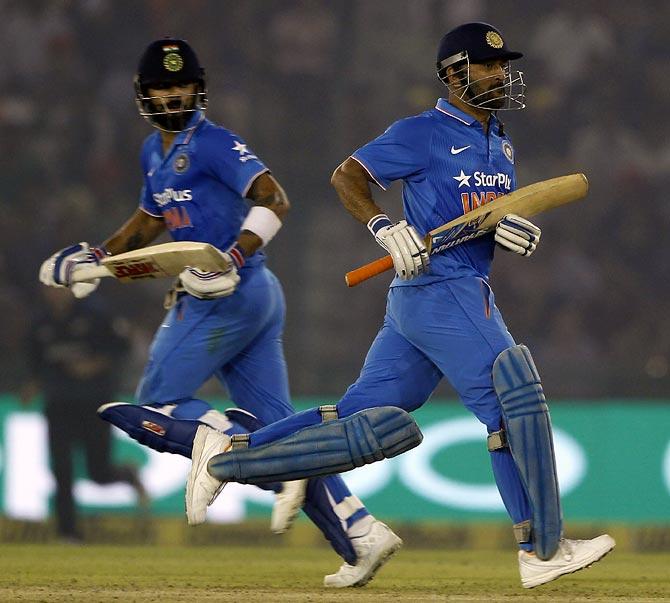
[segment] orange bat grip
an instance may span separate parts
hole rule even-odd
[[[349,287],[353,287],[370,278],[389,270],[393,268],[393,261],[391,256],[385,256],[358,268],[346,273],[345,278],[346,283]]]

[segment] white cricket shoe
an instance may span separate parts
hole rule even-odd
[[[555,555],[547,561],[542,561],[534,555],[521,550],[519,552],[519,568],[523,588],[532,588],[556,579],[562,575],[569,574],[588,567],[602,558],[615,547],[615,540],[610,536],[606,534],[590,540],[576,540],[562,539]]]
[[[351,539],[353,547],[357,555],[357,561],[355,566],[345,562],[335,574],[324,576],[324,586],[333,588],[360,587],[368,583],[375,575],[382,565],[388,561],[393,554],[401,548],[402,540],[386,525],[376,519],[367,534],[360,537],[355,537]]]
[[[210,458],[217,454],[225,452],[231,447],[231,438],[227,435],[206,425],[200,425],[197,429],[192,448],[192,463],[186,486],[185,503],[188,525],[197,525],[205,522],[207,507],[212,504],[227,482],[222,482],[211,476],[207,470],[207,465]]]
[[[286,532],[290,529],[302,506],[306,495],[307,484],[307,480],[297,480],[282,483],[283,488],[282,491],[276,494],[271,517],[271,531],[277,534],[281,534]]]

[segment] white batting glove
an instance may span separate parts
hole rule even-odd
[[[72,283],[72,276],[78,268],[93,265],[100,265],[100,259],[106,255],[104,251],[98,248],[91,248],[88,243],[82,242],[63,249],[55,253],[42,263],[39,273],[40,282],[48,286],[69,288],[76,298],[84,298],[91,294],[98,286],[100,282],[100,278],[87,282]]]
[[[524,256],[530,256],[535,250],[539,242],[541,234],[541,230],[531,222],[515,214],[508,214],[501,219],[496,226],[495,235],[495,241],[506,250],[511,251]]]
[[[425,271],[429,264],[429,256],[424,242],[413,227],[403,220],[393,225],[385,214],[379,214],[371,219],[368,223],[368,227],[378,243],[391,255],[397,275],[404,280],[409,280],[416,277]]]
[[[244,257],[239,248],[235,247],[224,253],[229,261],[229,269],[224,272],[208,272],[202,271],[195,267],[188,267],[180,273],[179,278],[185,291],[200,299],[215,299],[228,296],[234,293],[240,281],[238,270],[244,263]]]

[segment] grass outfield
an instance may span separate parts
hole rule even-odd
[[[202,601],[260,602],[269,603],[288,601],[334,602],[405,601],[521,601],[526,600],[561,601],[670,601],[670,554],[653,553],[637,554],[616,551],[589,569],[532,590],[525,590],[520,587],[514,554],[495,551],[450,551],[402,550],[366,588],[331,591],[321,587],[322,576],[339,567],[339,559],[330,551],[312,548],[195,547],[35,545],[3,544],[0,554],[0,601],[81,601],[94,602],[117,601],[149,601],[198,603]]]

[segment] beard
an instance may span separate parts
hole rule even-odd
[[[466,94],[469,101],[474,105],[485,109],[494,110],[499,109],[505,106],[507,98],[505,87],[503,84],[498,85],[494,84],[485,89],[481,82],[476,82],[469,85]]]
[[[171,98],[159,103],[153,100],[152,104],[160,113],[152,115],[152,121],[161,129],[173,132],[179,132],[185,129],[191,117],[196,110],[195,103],[195,96],[189,96],[184,103],[180,97]]]

